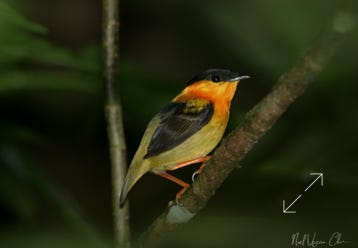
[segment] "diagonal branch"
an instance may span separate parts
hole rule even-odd
[[[327,31],[323,33],[305,54],[300,58],[295,66],[290,70],[282,75],[275,84],[270,92],[252,109],[247,113],[243,121],[234,131],[229,134],[215,151],[212,158],[207,164],[202,173],[182,197],[180,202],[180,206],[175,204],[170,206],[156,219],[140,239],[140,243],[146,246],[153,246],[159,243],[164,236],[182,226],[198,213],[207,203],[228,175],[252,148],[257,141],[271,128],[276,121],[298,97],[302,95],[307,87],[325,67],[331,57],[337,50],[339,45],[348,32],[352,29],[354,22],[353,17],[348,13],[342,12],[335,17],[332,24]]]
[[[128,204],[123,208],[119,208],[118,202],[121,186],[123,183],[126,171],[126,148],[123,127],[122,111],[120,101],[118,75],[118,63],[119,57],[118,53],[119,19],[119,0],[103,0],[103,48],[104,70],[104,79],[106,98],[105,112],[106,116],[111,160],[112,176],[112,197],[113,213],[114,227],[115,247],[130,247],[129,213]]]

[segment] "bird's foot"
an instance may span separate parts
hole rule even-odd
[[[192,175],[192,182],[194,182],[197,176],[202,173],[203,169],[206,165],[205,161],[204,163],[202,163],[198,170],[195,171]]]

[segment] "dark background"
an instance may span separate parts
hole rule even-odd
[[[103,110],[103,88],[101,84],[101,2],[93,0],[34,0],[30,1],[0,0],[0,247],[109,247],[112,242],[111,180],[107,140]],[[169,237],[162,246],[183,247],[216,247],[223,244],[227,247],[291,247],[291,235],[295,233],[316,235],[316,240],[327,241],[334,232],[342,232],[342,238],[353,243],[338,245],[344,247],[357,247],[357,189],[358,106],[357,95],[358,34],[354,31],[318,78],[260,141],[217,192],[206,208],[183,229]],[[225,1],[159,1],[123,0],[121,4],[120,45],[120,71],[121,93],[128,150],[128,162],[132,158],[147,123],[154,114],[177,94],[194,74],[208,68],[227,68],[252,77],[239,85],[238,94],[232,104],[229,131],[238,124],[243,115],[266,94],[280,75],[290,69],[337,12],[347,10],[356,13],[357,1],[287,1],[283,0]],[[132,234],[135,239],[161,212],[179,189],[177,185],[148,173],[130,193]],[[297,214],[282,214],[282,199],[290,204],[314,179],[310,172],[324,172],[324,188],[317,182],[290,208]],[[195,168],[191,167],[174,173],[188,182]]]

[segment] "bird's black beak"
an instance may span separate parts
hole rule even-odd
[[[229,80],[229,82],[235,82],[245,79],[249,79],[250,77],[251,76],[244,75],[242,76],[237,76]]]

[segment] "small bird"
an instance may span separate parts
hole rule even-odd
[[[189,186],[189,184],[181,180],[166,172],[178,169],[196,163],[203,163],[200,167],[193,175],[199,174],[207,161],[211,158],[208,155],[220,141],[226,128],[229,117],[230,104],[240,80],[250,78],[247,76],[242,76],[229,70],[221,69],[208,69],[198,74],[188,81],[187,85],[182,92],[178,95],[167,105],[160,110],[149,123],[145,131],[137,151],[131,163],[122,188],[119,201],[121,208],[125,203],[128,193],[137,181],[146,173],[150,171],[157,175],[161,176],[174,182],[183,187],[176,195],[177,201]]]

